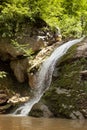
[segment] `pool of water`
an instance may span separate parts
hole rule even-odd
[[[87,120],[74,120],[62,119],[54,118],[50,119],[46,118],[38,118],[26,117],[18,116],[20,117],[16,116],[0,115],[0,130],[87,130]]]

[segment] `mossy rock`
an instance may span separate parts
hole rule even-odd
[[[86,106],[85,104],[87,104],[87,85],[87,81],[82,79],[80,72],[84,70],[87,70],[87,58],[81,57],[82,58],[77,58],[75,57],[76,53],[76,48],[77,50],[78,45],[74,45],[74,46],[70,48],[68,52],[62,57],[56,66],[58,71],[58,77],[54,78],[54,76],[50,87],[50,88],[44,95],[42,99],[43,101],[49,108],[56,117],[62,117],[71,118],[72,113],[79,111],[84,117],[86,117],[87,111],[87,105]],[[76,118],[80,118],[80,116],[76,116],[75,114]],[[84,102],[84,107],[83,106],[83,100]],[[84,114],[83,110],[83,108],[85,112]],[[65,90],[65,92],[62,91]]]

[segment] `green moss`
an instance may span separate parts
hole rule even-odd
[[[72,100],[72,96],[69,96],[65,94],[58,94],[54,91],[51,90],[51,91],[47,93],[44,97],[46,101],[47,102],[45,102],[47,106],[48,104],[49,109],[53,112],[56,117],[59,117],[60,116],[69,118],[69,116],[73,110],[76,110],[76,106],[75,105],[76,101],[74,97]],[[69,99],[71,100],[68,100]]]
[[[67,63],[68,61],[73,59],[75,55],[77,46],[79,45],[76,44],[72,46],[65,55],[61,58],[59,62],[60,64],[66,61]]]
[[[81,81],[81,78],[80,71],[85,70],[87,67],[87,60],[84,58],[80,58],[82,59],[78,59],[75,61],[73,61],[69,63],[64,62],[66,63],[61,67],[62,66],[58,66],[59,68],[58,72],[59,74],[59,78],[55,81],[57,82],[53,82],[54,87],[60,86],[60,87],[68,89],[73,88],[73,87],[77,89],[79,87],[80,89],[83,85],[83,81]]]

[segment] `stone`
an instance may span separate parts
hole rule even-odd
[[[87,80],[87,70],[82,71],[80,73],[81,77],[83,80]]]
[[[43,117],[48,118],[49,117],[53,117],[53,114],[46,105],[40,102],[36,104],[35,104],[29,114],[30,116],[39,117]]]
[[[10,39],[4,38],[6,39],[0,38],[0,55],[2,60],[7,60],[12,58],[16,58],[18,55],[22,55],[23,53],[15,48],[11,43]]]
[[[55,43],[57,44],[54,44],[50,46],[43,48],[36,56],[33,60],[29,60],[29,66],[28,73],[29,85],[31,88],[35,88],[37,82],[38,72],[40,69],[40,67],[42,64],[49,56],[58,45],[59,47],[59,43]],[[58,76],[58,74],[55,74],[57,72],[54,72],[55,77],[56,76]]]
[[[6,103],[8,99],[7,95],[3,93],[4,94],[0,94],[0,105],[2,105]]]
[[[83,70],[85,71],[81,71],[80,74],[84,76],[87,76],[87,70]]]
[[[0,90],[0,113],[5,113],[11,106],[10,102],[9,104],[8,101],[9,97],[8,96],[5,92],[4,90]]]
[[[15,96],[11,96],[13,97],[9,98],[8,103],[15,104],[23,103],[28,101],[29,99],[29,97],[25,96],[27,97],[20,97],[20,95],[19,94],[15,94]]]
[[[79,57],[77,58],[82,57],[87,57],[87,42],[85,41],[82,45],[82,43],[77,47],[76,56],[74,57]]]
[[[73,111],[70,115],[71,118],[74,119],[82,119],[80,120],[84,119],[84,117],[81,112],[77,111]]]
[[[29,85],[33,90],[36,86],[37,82],[37,78],[38,74],[36,73],[30,73],[28,75],[29,81]]]
[[[18,81],[22,83],[26,80],[27,76],[28,60],[29,59],[23,59],[19,60],[11,61],[10,66],[14,73],[14,74]]]

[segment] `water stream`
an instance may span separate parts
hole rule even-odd
[[[64,55],[71,46],[80,42],[84,39],[82,38],[78,39],[77,39],[67,42],[56,49],[55,50],[47,60],[43,63],[39,72],[39,73],[36,86],[35,88],[37,88],[33,91],[34,95],[33,98],[32,98],[27,102],[21,106],[17,109],[16,110],[13,114],[15,114],[16,116],[16,114],[24,116],[27,116],[29,113],[34,104],[38,102],[42,96],[44,92],[48,89],[51,83],[52,77],[53,72],[56,64],[60,58]]]

